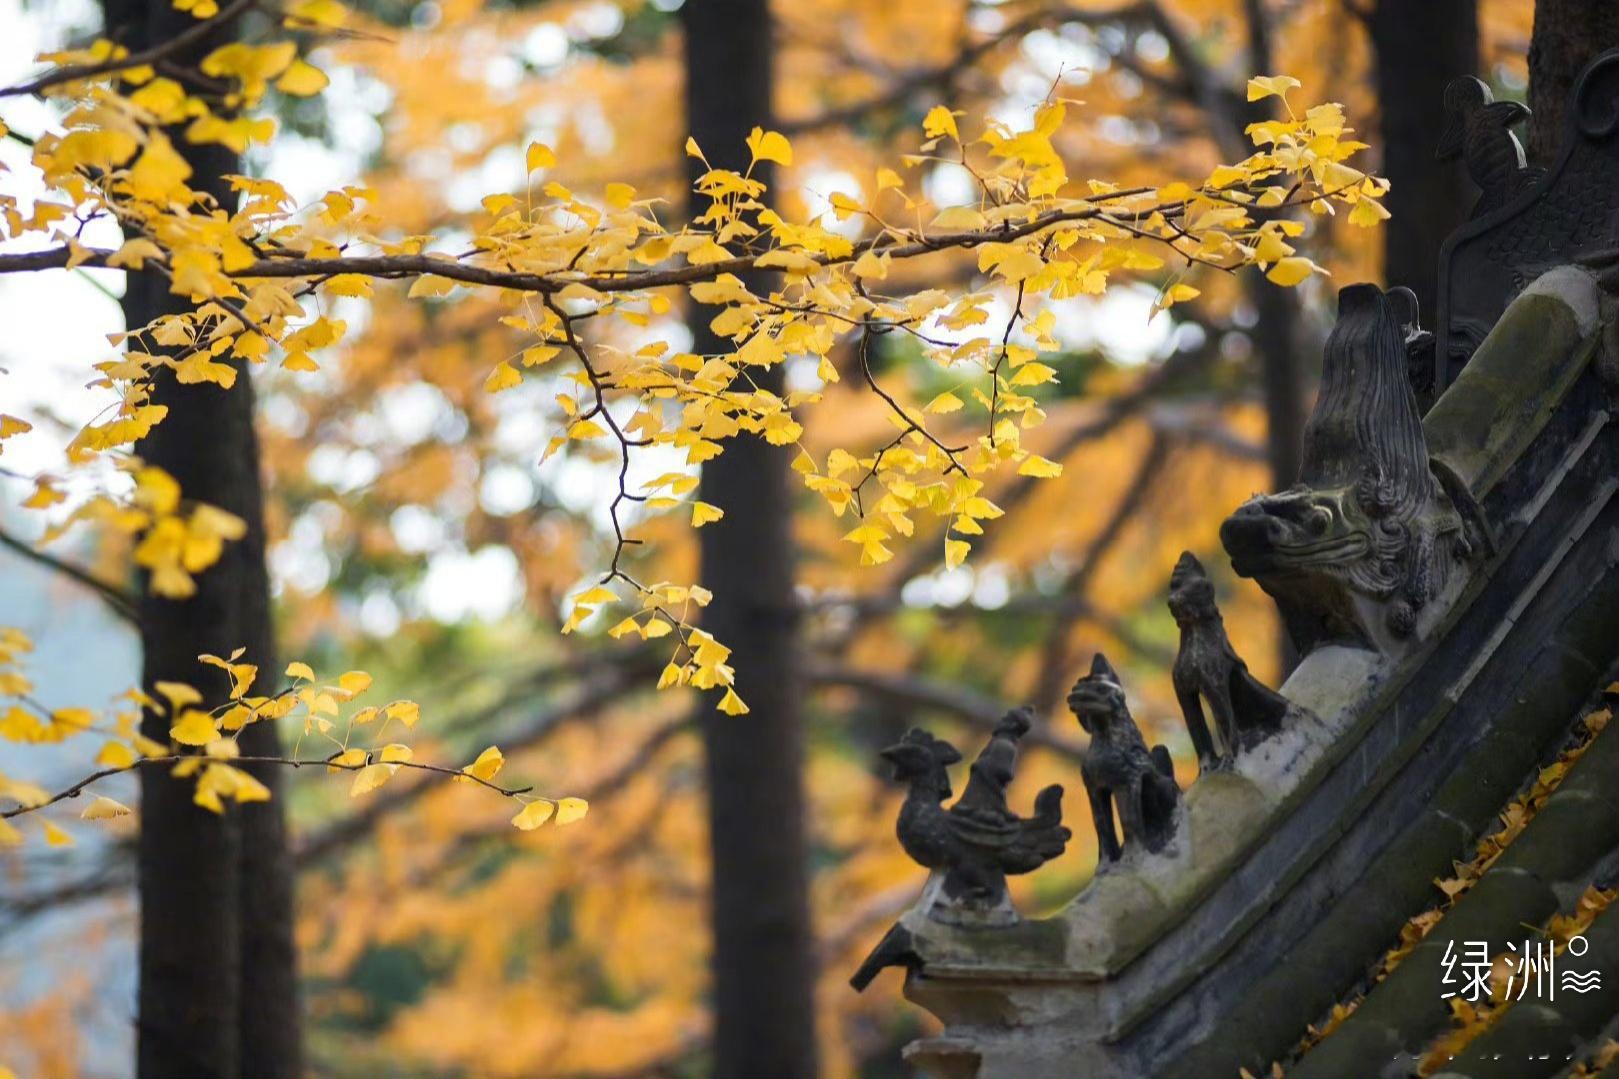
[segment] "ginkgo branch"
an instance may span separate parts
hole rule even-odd
[[[867,475],[875,474],[885,451],[896,447],[905,437],[912,433],[919,435],[937,448],[949,461],[944,471],[968,475],[956,456],[968,447],[951,447],[946,445],[913,418],[911,414],[878,382],[871,367],[869,352],[873,333],[887,331],[866,323],[862,330],[858,352],[858,356],[862,375],[868,387],[886,403],[892,412],[905,425],[900,435],[879,453]]]
[[[28,82],[0,89],[0,98],[39,94],[55,86],[157,64],[164,59],[205,41],[216,32],[260,5],[261,0],[234,0],[211,18],[197,22],[184,30],[150,48],[118,58],[92,64],[76,64],[57,67]]]
[[[615,549],[606,581],[623,575],[620,566],[623,554],[627,547],[641,541],[626,538],[619,514],[621,505],[626,501],[641,502],[645,497],[628,492],[627,483],[632,447],[646,444],[646,440],[632,440],[626,436],[607,405],[605,379],[591,361],[586,349],[573,328],[572,320],[549,295],[543,301],[546,307],[561,323],[567,348],[575,355],[591,386],[594,399],[594,406],[579,418],[581,422],[600,414],[619,446],[620,463],[617,475],[617,488],[609,507],[609,515],[615,538]]]
[[[198,754],[171,753],[138,759],[127,765],[103,768],[84,777],[46,799],[35,804],[27,804],[0,812],[0,819],[10,819],[41,810],[64,800],[75,798],[95,783],[146,766],[212,759]],[[219,764],[258,764],[296,768],[309,767],[326,767],[333,770],[357,771],[377,763],[368,752],[364,761],[350,763],[324,759],[242,755],[220,759]],[[475,782],[504,797],[513,798],[532,792],[533,787],[507,788],[461,769],[415,761],[389,761],[389,765]]]
[[[399,279],[428,275],[520,292],[551,294],[576,285],[602,293],[619,293],[713,281],[724,274],[787,273],[787,268],[758,263],[772,252],[765,251],[713,261],[656,269],[592,274],[562,269],[538,273],[495,269],[439,255],[406,254],[346,255],[324,259],[271,253],[225,275],[234,279],[301,278],[347,274],[383,279]],[[956,249],[971,249],[989,243],[1007,243],[1066,224],[1099,219],[1113,226],[1126,219],[1146,219],[1156,213],[1169,217],[1185,210],[1185,201],[1154,204],[1121,214],[1110,214],[1103,205],[1152,192],[1154,188],[1131,188],[1075,199],[1080,205],[1047,211],[1019,224],[927,235],[915,230],[901,233],[899,239],[888,232],[853,245],[849,253],[841,255],[818,253],[807,256],[822,268],[854,263],[867,252],[905,259]],[[30,272],[74,265],[106,267],[113,250],[59,247],[0,256],[0,273]],[[1309,196],[1300,203],[1323,198],[1325,194]],[[1160,237],[1148,236],[1157,242],[1168,243]]]
[[[633,668],[626,671],[611,671],[583,683],[570,693],[557,698],[523,727],[499,739],[506,750],[519,751],[535,745],[566,723],[590,716],[636,687],[639,670]],[[367,835],[387,814],[401,810],[426,794],[431,788],[430,783],[420,782],[387,787],[354,812],[310,833],[295,851],[295,860],[300,867],[320,862]]]
[[[38,550],[31,544],[0,529],[0,544],[22,556],[89,589],[99,597],[116,616],[134,625],[137,618],[134,596],[98,578],[83,568],[65,560]]]

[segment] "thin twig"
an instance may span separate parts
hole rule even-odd
[[[26,83],[0,89],[0,98],[37,94],[54,86],[140,67],[154,65],[164,58],[206,40],[209,36],[258,6],[259,0],[235,0],[212,18],[198,22],[170,38],[150,48],[113,60],[92,64],[67,65],[53,69]]]
[[[36,549],[33,545],[0,529],[0,544],[20,555],[87,588],[96,594],[114,614],[133,625],[137,623],[136,601],[132,595],[96,577],[81,567]]]
[[[78,797],[89,787],[102,780],[146,766],[201,760],[213,762],[211,758],[193,754],[172,753],[138,759],[126,766],[104,768],[86,776],[43,801],[0,812],[0,819],[9,819],[40,810],[64,800]],[[216,763],[276,765],[295,768],[324,766],[334,770],[357,771],[376,763],[369,750],[363,762],[350,764],[326,759],[244,755],[219,759]],[[460,769],[414,761],[385,762],[399,767],[451,777],[468,779],[505,797],[515,797],[532,792],[532,787],[506,788]]]

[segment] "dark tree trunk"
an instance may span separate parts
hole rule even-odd
[[[1255,308],[1257,322],[1250,336],[1261,361],[1262,388],[1267,412],[1267,459],[1275,489],[1282,490],[1297,482],[1304,424],[1306,418],[1304,376],[1297,358],[1299,354],[1298,310],[1293,294],[1259,278],[1255,273],[1247,278],[1249,297]]]
[[[1444,89],[1454,77],[1477,74],[1479,59],[1477,0],[1378,0],[1368,23],[1374,52],[1384,176],[1392,183],[1384,202],[1392,217],[1383,230],[1385,284],[1409,287],[1416,293],[1424,320],[1431,323],[1436,311],[1438,252],[1444,240],[1463,221],[1474,198],[1460,164],[1437,164],[1435,154],[1446,120],[1443,104]]]
[[[723,455],[703,466],[702,497],[727,512],[701,532],[702,580],[715,593],[704,626],[733,651],[738,691],[752,711],[733,718],[703,708],[712,857],[714,1075],[720,1079],[796,1079],[815,1075],[814,955],[808,908],[808,863],[802,778],[803,752],[792,550],[789,451],[745,434],[730,441]],[[714,166],[745,171],[750,158],[744,142],[753,126],[769,127],[771,110],[771,33],[767,0],[704,0],[684,4],[687,118],[691,133]],[[711,334],[702,313],[693,315],[694,348],[702,354],[729,352],[733,346]],[[759,380],[762,387],[781,392],[781,371],[776,367]],[[771,172],[763,162],[752,174],[770,184]]]
[[[155,769],[143,769],[138,865],[140,906],[139,1073],[144,1079],[184,1077],[289,1079],[302,1074],[300,1024],[292,927],[292,877],[284,831],[280,776],[267,766],[254,773],[272,790],[272,801],[230,807],[222,817],[192,804],[192,784]],[[258,444],[253,426],[255,393],[246,370],[228,392],[213,384],[181,386],[166,369],[154,379],[153,403],[169,406],[169,416],[135,447],[140,457],[175,477],[185,499],[215,505],[245,520],[247,537],[226,545],[220,561],[197,576],[197,593],[186,600],[163,599],[144,586],[139,605],[144,685],[151,694],[158,680],[197,685],[211,706],[227,699],[228,678],[196,660],[203,653],[227,655],[240,646],[259,668],[259,692],[279,679],[270,612]],[[105,0],[108,35],[135,50],[166,40],[195,21],[166,0]],[[122,309],[131,328],[188,307],[160,274],[130,272]],[[189,185],[230,207],[235,197],[222,177],[241,168],[236,156],[221,146],[194,147],[175,134],[175,144],[194,170]],[[240,737],[243,755],[280,755],[278,734],[267,724],[248,727]],[[147,715],[143,733],[166,744],[170,717]],[[224,38],[218,39],[174,60],[191,66]]]
[[[1529,52],[1528,103],[1534,114],[1530,125],[1528,154],[1532,163],[1543,166],[1552,165],[1562,139],[1565,106],[1579,72],[1596,55],[1619,44],[1619,0],[1536,0],[1533,29]]]
[[[1302,436],[1306,415],[1305,375],[1300,363],[1300,324],[1297,294],[1263,280],[1257,272],[1245,276],[1245,287],[1257,319],[1250,337],[1261,364],[1261,381],[1267,420],[1267,458],[1274,490],[1284,490],[1297,480],[1302,450]],[[1270,118],[1275,112],[1271,100],[1245,106],[1236,94],[1225,94],[1226,105],[1214,118],[1222,128],[1217,140],[1232,161],[1246,154],[1249,142],[1244,128],[1249,121]],[[1244,0],[1249,60],[1253,75],[1274,72],[1271,42],[1271,14],[1265,0]],[[1277,628],[1278,661],[1283,677],[1295,667],[1299,659],[1284,625]]]

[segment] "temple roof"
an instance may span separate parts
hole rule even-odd
[[[1606,701],[1619,659],[1619,304],[1585,265],[1528,262],[1457,309],[1491,318],[1475,349],[1439,357],[1441,393],[1413,430],[1419,388],[1388,377],[1400,301],[1368,286],[1351,287],[1326,354],[1327,399],[1312,422],[1314,481],[1239,506],[1220,532],[1235,567],[1274,597],[1304,659],[1278,692],[1257,684],[1225,638],[1211,590],[1195,559],[1179,568],[1168,599],[1183,633],[1174,681],[1203,772],[1183,793],[1135,726],[1112,668],[1101,658],[1069,698],[1091,741],[1083,772],[1104,859],[1091,883],[1054,917],[1024,920],[1010,907],[999,872],[1031,872],[1040,863],[923,841],[965,810],[943,807],[948,781],[913,799],[908,849],[925,850],[933,881],[861,971],[861,985],[887,964],[906,967],[906,995],[944,1020],[944,1033],[912,1044],[907,1059],[935,1075],[953,1077],[1264,1076],[1518,1076],[1619,1074],[1619,904],[1619,746]],[[1553,205],[1578,153],[1534,188],[1466,228],[1460,263]],[[1001,797],[1016,761],[1016,735],[994,749],[997,834],[1053,836],[1049,801],[1036,818],[1017,819]],[[1408,324],[1404,341],[1415,366],[1424,342]],[[1619,73],[1619,53],[1597,61]],[[1586,156],[1612,151],[1587,139]]]

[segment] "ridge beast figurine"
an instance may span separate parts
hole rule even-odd
[[[1007,807],[1006,790],[1015,772],[1019,742],[1031,727],[1031,711],[1025,708],[1008,712],[995,726],[993,735],[973,765],[965,793],[949,810],[941,805],[952,793],[947,767],[963,759],[955,747],[919,728],[910,729],[899,744],[882,751],[882,756],[894,766],[895,778],[910,785],[895,828],[903,849],[919,864],[943,873],[942,894],[947,905],[974,911],[990,911],[1007,903],[1005,875],[1028,873],[1062,853],[1072,832],[1061,824],[1062,786],[1050,785],[1036,795],[1034,816],[1022,819]]]
[[[1163,849],[1173,836],[1180,797],[1167,750],[1161,745],[1149,750],[1128,710],[1119,678],[1103,654],[1096,653],[1090,672],[1076,681],[1066,701],[1091,740],[1082,767],[1082,776],[1088,793],[1099,845],[1099,869],[1117,861],[1130,849],[1138,845],[1153,853]],[[1122,837],[1115,831],[1114,814],[1116,805]]]
[[[1580,257],[1619,245],[1619,49],[1611,49],[1595,57],[1580,74],[1564,105],[1564,123],[1557,156],[1546,170],[1524,166],[1524,152],[1510,128],[1530,115],[1520,104],[1492,101],[1486,87],[1473,78],[1458,78],[1447,87],[1444,102],[1449,123],[1437,149],[1441,160],[1460,157],[1482,193],[1468,221],[1446,239],[1438,258],[1433,357],[1432,394],[1442,393],[1457,377],[1508,306],[1533,280],[1552,267],[1577,262]]]
[[[1525,151],[1511,128],[1530,119],[1531,114],[1526,105],[1513,101],[1495,101],[1489,86],[1473,76],[1460,76],[1449,83],[1442,98],[1448,123],[1435,150],[1437,161],[1463,160],[1471,180],[1481,192],[1470,216],[1477,217],[1496,209],[1544,176],[1544,169],[1528,167]]]
[[[1180,629],[1180,647],[1171,673],[1177,698],[1203,772],[1230,765],[1238,753],[1247,750],[1280,731],[1299,711],[1282,696],[1253,677],[1229,640],[1215,599],[1214,588],[1197,557],[1184,551],[1171,574],[1168,606]],[[1221,744],[1216,750],[1204,713],[1203,702],[1207,703]]]
[[[1415,632],[1419,611],[1440,592],[1453,571],[1487,541],[1484,523],[1468,493],[1432,467],[1406,368],[1406,341],[1392,301],[1374,285],[1351,285],[1340,292],[1339,317],[1325,346],[1321,392],[1305,428],[1300,483],[1282,493],[1254,496],[1223,522],[1219,534],[1238,574],[1253,578],[1276,600],[1288,630],[1301,655],[1332,641],[1392,651]],[[1468,512],[1468,522],[1457,509],[1458,501]]]

